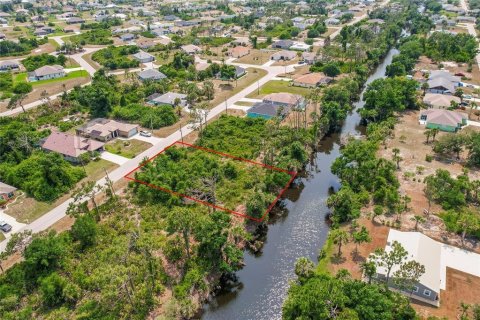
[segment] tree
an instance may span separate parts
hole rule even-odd
[[[398,148],[393,148],[392,153],[393,153],[392,160],[396,162],[397,170],[401,169],[400,168],[399,164],[402,159],[402,158],[400,155],[399,157],[400,151]]]
[[[467,234],[470,234],[476,232],[480,230],[480,220],[479,215],[468,210],[465,210],[461,213],[459,213],[459,218],[457,221],[457,225],[458,229],[461,233],[461,238],[462,246],[466,245],[465,244],[465,239]]]
[[[89,214],[78,217],[72,227],[71,232],[73,239],[80,242],[80,248],[84,249],[93,245],[96,243],[97,231],[97,225],[95,219]]]
[[[355,251],[358,255],[358,245],[365,243],[371,242],[371,238],[368,231],[365,226],[362,226],[360,230],[357,231],[352,234],[353,241],[355,244],[356,246]]]
[[[64,298],[63,291],[67,284],[65,279],[54,272],[50,275],[46,277],[41,280],[39,288],[42,296],[43,303],[48,307],[54,307],[59,305],[64,302]]]
[[[214,85],[212,81],[205,81],[203,87],[204,94],[208,100],[212,100],[214,97],[215,90],[214,89]]]
[[[434,128],[430,129],[431,131],[433,141],[435,142],[435,138],[438,133],[439,133],[439,129],[437,128]]]
[[[376,275],[377,271],[376,264],[372,261],[365,261],[367,262],[363,262],[360,266],[361,272],[362,270],[363,275],[367,276],[368,279],[368,283],[371,284],[372,278]]]
[[[199,221],[199,217],[197,212],[193,208],[179,207],[174,207],[169,213],[166,218],[167,227],[167,231],[171,234],[175,233],[179,233],[182,237],[184,242],[184,248],[187,260],[187,262],[191,259],[190,244],[190,239],[192,230],[194,229]]]
[[[372,261],[374,261],[377,267],[384,267],[386,270],[386,284],[388,284],[390,279],[390,275],[393,267],[402,265],[402,263],[407,259],[408,253],[398,241],[394,241],[391,245],[391,251],[386,251],[382,248],[378,249],[371,255]]]
[[[425,222],[425,218],[421,216],[417,215],[416,215],[410,219],[415,222],[415,225],[414,228],[416,232],[418,228],[418,224],[421,223]]]
[[[429,139],[432,135],[432,131],[431,129],[426,129],[424,132],[425,137],[426,135],[426,144],[430,143],[429,142]]]
[[[23,112],[25,113],[26,111],[24,107],[23,102],[26,97],[26,94],[16,94],[18,95],[14,95],[10,100],[8,104],[8,108],[10,109],[14,109],[18,107],[21,107]]]
[[[336,63],[327,63],[323,68],[323,72],[328,76],[334,78],[340,74],[342,72]]]
[[[342,253],[341,249],[343,244],[344,244],[348,243],[349,239],[349,237],[346,231],[338,228],[332,230],[329,235],[330,239],[332,240],[334,244],[336,244],[338,249],[337,254],[338,257],[341,257]]]
[[[462,104],[463,102],[463,96],[464,92],[463,89],[459,88],[458,87],[455,91],[454,96],[458,97],[459,98],[460,98]]]
[[[314,275],[315,269],[314,263],[309,259],[304,257],[301,257],[296,261],[295,266],[295,273],[299,279],[300,281],[304,281]]]
[[[427,95],[426,94],[426,92],[429,88],[429,86],[428,82],[423,82],[421,86],[421,88],[423,91],[423,96]]]
[[[413,292],[414,286],[418,283],[420,278],[425,272],[425,266],[416,261],[412,260],[401,265],[399,270],[394,273],[394,282],[397,287],[401,290]]]

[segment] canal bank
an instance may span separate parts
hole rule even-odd
[[[364,103],[361,98],[354,105],[354,109],[347,117],[339,132],[328,136],[322,140],[319,148],[308,165],[303,176],[296,179],[295,186],[287,192],[283,201],[283,214],[269,221],[266,239],[261,254],[255,255],[246,251],[244,261],[246,266],[236,273],[238,280],[235,284],[225,289],[204,306],[204,312],[201,318],[207,320],[233,319],[237,320],[252,319],[281,319],[281,310],[289,285],[289,281],[295,277],[294,270],[295,261],[301,257],[307,257],[316,262],[318,252],[326,241],[329,227],[325,217],[328,212],[326,201],[332,189],[337,190],[340,186],[339,179],[331,172],[330,168],[334,160],[340,156],[340,142],[342,136],[353,135],[360,135],[364,131],[360,123],[361,119],[357,111]],[[366,81],[365,87],[374,80],[385,76],[386,67],[391,63],[393,56],[399,51],[392,49],[381,63]]]

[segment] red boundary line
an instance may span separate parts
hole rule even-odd
[[[142,184],[152,188],[194,201],[213,208],[228,212],[234,215],[258,222],[262,222],[288,188],[295,178],[298,172],[286,170],[239,157],[234,156],[203,147],[190,144],[184,142],[176,141],[169,145],[149,159],[145,161],[137,167],[126,174],[124,178],[132,181],[136,183]],[[261,218],[252,217],[246,214],[242,213],[203,201],[189,196],[161,187],[130,177],[131,174],[155,159],[157,157],[176,144],[178,144],[204,151],[216,154],[236,160],[246,162],[273,170],[289,174],[291,178],[275,199],[269,206]]]

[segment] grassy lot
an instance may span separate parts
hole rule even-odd
[[[87,77],[88,79],[89,75],[88,72],[84,70],[77,70],[69,73],[64,77],[60,78],[51,79],[32,82],[30,83],[35,87],[44,84],[46,84],[58,82],[64,82],[71,79]],[[14,84],[21,82],[26,82],[27,80],[27,73],[25,72],[14,75]]]
[[[118,139],[105,145],[106,150],[111,153],[115,154],[131,159],[152,146],[150,143],[143,141],[132,139],[127,141],[123,140],[118,140]]]
[[[246,96],[249,98],[261,98],[268,94],[284,92],[306,96],[310,91],[310,89],[299,87],[291,86],[291,83],[287,81],[277,80],[272,80],[263,85],[260,89],[259,95],[256,89],[255,91]]]
[[[20,196],[16,202],[10,206],[8,208],[5,212],[19,221],[23,223],[29,223],[37,219],[65,201],[71,196],[71,192],[64,195],[51,203],[38,201],[30,197]],[[110,171],[118,167],[118,165],[108,161],[101,159],[97,161],[92,161],[85,166],[85,170],[87,173],[87,177],[78,183],[86,181],[97,181],[105,175],[105,170]]]
[[[254,49],[252,49],[248,55],[242,57],[235,60],[234,62],[236,63],[240,63],[256,65],[261,65],[269,61],[271,55],[276,51],[265,51]]]
[[[268,73],[262,69],[251,68],[247,68],[247,74],[239,79],[236,83],[233,81],[227,85],[225,81],[218,80],[214,80],[215,90],[215,98],[211,101],[209,103],[212,108],[223,102],[247,87],[253,83],[254,83],[266,75]],[[229,101],[229,105],[233,102]]]
[[[4,234],[2,233],[0,233],[0,241],[2,241],[6,239]]]

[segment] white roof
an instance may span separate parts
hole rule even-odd
[[[461,249],[456,247],[438,242],[419,232],[404,232],[393,229],[390,229],[386,248],[387,252],[391,250],[390,245],[397,241],[409,252],[407,261],[414,260],[425,266],[425,273],[420,279],[420,283],[437,292],[441,290],[446,290],[446,267],[451,268],[480,277],[480,254]],[[385,273],[384,268],[378,268],[378,273]],[[391,275],[398,270],[398,267],[392,269]]]

